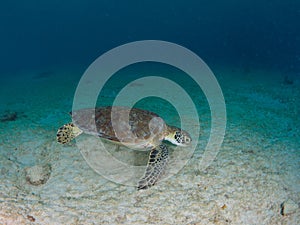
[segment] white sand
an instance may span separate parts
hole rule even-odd
[[[203,131],[198,148],[190,161],[179,173],[167,180],[145,191],[137,191],[134,187],[119,185],[106,180],[91,169],[81,155],[75,144],[65,147],[55,143],[55,135],[57,127],[69,121],[68,115],[64,112],[71,110],[72,96],[78,79],[73,79],[69,72],[35,80],[27,86],[16,77],[13,90],[10,81],[1,82],[1,108],[19,112],[24,111],[24,116],[15,121],[0,123],[0,224],[30,224],[34,219],[34,224],[248,224],[300,224],[300,209],[287,216],[281,216],[281,204],[289,198],[299,205],[300,201],[300,121],[299,117],[300,103],[300,81],[295,79],[294,85],[283,84],[283,76],[275,73],[270,74],[260,71],[244,74],[238,70],[232,71],[222,69],[216,72],[226,100],[228,117],[226,136],[222,147],[215,161],[204,172],[198,169],[209,131],[209,124],[205,121],[201,121]],[[25,167],[50,163],[52,170],[50,178],[46,184],[39,186],[30,185],[26,182]],[[201,119],[209,117],[209,111]]]

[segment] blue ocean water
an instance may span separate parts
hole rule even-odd
[[[273,68],[287,71],[299,69],[299,8],[299,1],[293,0],[284,2],[279,0],[269,1],[225,1],[191,1],[187,2],[175,1],[171,4],[158,1],[133,2],[103,1],[91,0],[85,3],[78,1],[67,1],[63,3],[59,1],[5,2],[1,3],[1,25],[2,29],[1,42],[1,68],[9,71],[22,69],[58,65],[82,65],[83,69],[101,54],[119,45],[133,41],[149,39],[164,40],[177,43],[191,49],[211,65],[219,63],[229,63],[246,67],[256,66]]]
[[[0,182],[0,224],[23,224],[34,220],[42,224],[70,224],[75,223],[124,224],[206,224],[210,223],[231,224],[296,224],[300,217],[300,130],[299,110],[300,106],[300,1],[295,0],[251,1],[179,1],[165,2],[153,0],[149,1],[60,1],[6,1],[0,3]],[[195,103],[200,122],[200,134],[192,139],[198,143],[193,156],[184,168],[168,181],[160,183],[148,192],[137,193],[134,188],[110,183],[91,169],[82,158],[75,144],[63,147],[56,142],[56,129],[71,120],[68,113],[72,110],[73,99],[79,81],[86,70],[99,56],[116,47],[127,43],[144,40],[162,40],[178,44],[194,52],[207,64],[214,74],[223,92],[227,114],[226,132],[222,146],[214,162],[205,171],[198,171],[198,163],[203,157],[210,135],[213,114],[205,94],[193,79],[182,70],[162,63],[148,62],[133,64],[116,72],[99,92],[97,105],[112,105],[119,93],[127,84],[142,89],[146,84],[129,82],[147,76],[156,76],[169,79],[181,86]],[[180,114],[171,102],[153,95],[138,101],[134,106],[157,112],[169,124],[181,126]],[[44,184],[36,186],[28,183],[28,169],[37,165],[51,165],[50,178]],[[282,204],[289,199],[293,200],[295,209],[287,217],[283,217]],[[186,108],[186,116],[190,126],[196,126],[190,109]],[[165,209],[157,213],[159,206]],[[176,98],[176,93],[171,92],[172,97]],[[153,82],[153,88],[160,85]]]

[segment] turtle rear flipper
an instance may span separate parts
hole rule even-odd
[[[72,123],[68,123],[59,128],[57,132],[57,142],[63,144],[69,143],[69,142],[82,133],[82,130],[81,130],[76,126]]]
[[[146,170],[144,175],[140,180],[138,183],[138,190],[145,189],[146,189],[154,185],[160,177],[164,171],[166,167],[168,159],[169,158],[167,146],[163,144],[161,144],[156,148],[152,149],[150,153],[148,162]]]

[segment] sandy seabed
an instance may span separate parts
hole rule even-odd
[[[207,141],[209,130],[209,123],[204,119],[210,116],[208,112],[200,118],[204,135],[200,136],[196,151],[183,169],[170,178],[147,190],[137,191],[135,187],[120,185],[107,180],[91,169],[74,143],[64,146],[57,144],[55,138],[57,128],[70,120],[67,113],[71,108],[73,94],[78,80],[71,71],[57,72],[27,72],[9,79],[1,78],[0,101],[1,101],[0,144],[0,224],[248,224],[289,224],[293,225],[300,224],[300,207],[290,214],[283,217],[281,204],[289,199],[299,205],[300,201],[300,121],[299,117],[300,103],[300,85],[299,76],[292,74],[287,76],[274,72],[220,69],[215,72],[224,93],[227,110],[227,126],[224,142],[215,160],[204,170],[198,169]],[[50,177],[44,184],[34,185],[28,181],[28,169],[36,165],[48,166]],[[32,78],[30,83],[25,81]]]

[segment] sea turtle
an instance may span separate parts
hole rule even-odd
[[[166,145],[161,142],[165,140],[179,146],[188,146],[192,140],[189,134],[185,131],[177,127],[168,125],[155,113],[146,110],[135,108],[130,108],[118,106],[107,106],[105,107],[90,108],[77,110],[70,113],[73,121],[64,125],[57,130],[57,141],[62,144],[66,144],[79,135],[84,132],[85,133],[97,136],[118,144],[123,144],[130,148],[139,149],[150,150],[150,153],[145,173],[138,183],[138,189],[146,189],[156,183],[162,173],[165,169],[168,159],[168,150]]]

